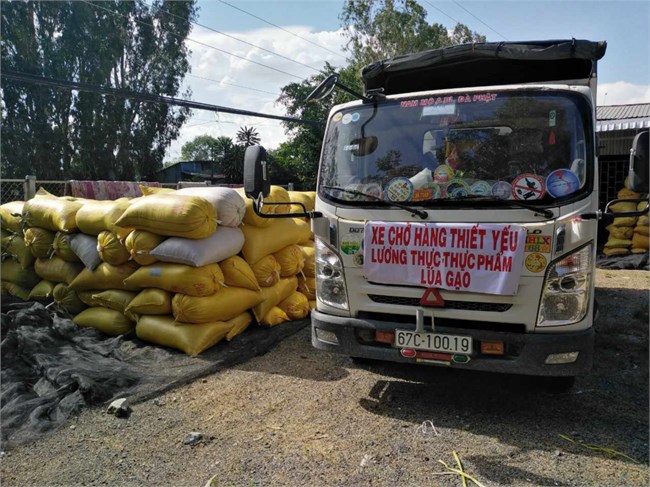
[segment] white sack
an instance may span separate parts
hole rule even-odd
[[[169,238],[152,250],[149,255],[161,261],[185,264],[197,267],[222,261],[239,253],[244,243],[244,236],[242,231],[238,228],[219,226],[213,235],[204,239],[191,239],[176,237]]]
[[[246,211],[246,203],[240,194],[232,188],[222,187],[193,187],[189,188],[184,188],[176,191],[176,194],[198,196],[205,198],[214,206],[217,212],[217,218],[221,226],[232,227],[237,227],[241,224]]]
[[[92,271],[102,262],[97,247],[97,237],[79,233],[77,234],[72,234],[67,236],[69,245],[72,250],[87,268]]]

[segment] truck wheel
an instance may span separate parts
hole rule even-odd
[[[573,387],[575,383],[575,376],[557,376],[555,377],[541,377],[541,384],[544,389],[548,392],[552,394],[559,394],[569,392]]]

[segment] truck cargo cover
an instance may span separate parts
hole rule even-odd
[[[596,42],[572,39],[564,40],[532,41],[465,44],[415,53],[378,61],[364,67],[362,73],[366,91],[383,88],[385,95],[452,88],[585,79],[596,73],[596,61],[604,56],[606,49],[606,41]]]

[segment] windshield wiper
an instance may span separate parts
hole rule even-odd
[[[424,220],[428,218],[428,214],[426,211],[410,207],[406,205],[399,203],[385,200],[381,198],[374,195],[354,190],[334,186],[322,185],[321,188],[335,190],[344,193],[356,196],[361,196],[369,198],[386,204],[389,206],[391,206],[406,210],[412,214],[417,216]]]
[[[530,210],[549,219],[555,215],[551,209],[539,208],[533,205],[527,204],[518,200],[507,200],[494,196],[476,195],[470,194],[468,195],[455,197],[443,200],[448,201],[462,201],[467,200],[493,202],[500,202]]]

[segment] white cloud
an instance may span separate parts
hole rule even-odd
[[[342,66],[345,62],[343,58],[278,29],[268,28],[242,32],[227,32],[228,34],[282,55],[285,59],[205,29],[197,28],[189,36],[200,42],[237,55],[244,59],[231,56],[200,44],[188,41],[188,46],[192,51],[190,62],[192,67],[191,74],[218,81],[209,81],[187,76],[183,88],[191,87],[193,100],[210,104],[277,115],[286,115],[284,107],[275,102],[282,86],[294,82],[298,82],[318,72],[291,61],[291,59],[320,70],[326,61],[334,65]],[[256,127],[260,135],[262,143],[266,148],[274,148],[287,139],[280,121],[221,113],[194,110],[192,116],[181,130],[181,135],[167,150],[166,160],[179,158],[182,145],[198,135],[207,134],[215,136],[224,135],[234,138],[239,127],[243,125]],[[326,31],[314,32],[307,26],[290,26],[286,29],[343,55],[342,46],[344,39],[341,31]],[[254,63],[261,63],[298,77],[293,77]],[[232,85],[241,85],[270,93],[256,91]],[[207,123],[202,122],[219,119],[219,122]]]
[[[650,103],[650,85],[640,85],[622,81],[617,81],[612,83],[603,83],[598,85],[597,100],[597,105],[616,105],[623,104]]]

